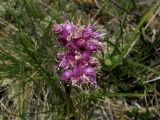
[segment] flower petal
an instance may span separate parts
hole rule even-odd
[[[73,31],[73,26],[71,22],[70,21],[66,21],[63,26],[64,26],[64,27],[67,31],[70,35]]]
[[[91,36],[93,32],[92,31],[92,27],[90,26],[86,27],[88,28],[84,28],[83,35],[82,33],[83,38],[87,39]]]
[[[102,45],[102,43],[94,39],[91,39],[93,40],[89,40],[87,43],[87,46],[88,50],[94,51],[99,50],[101,49]]]
[[[64,71],[61,77],[62,80],[67,80],[71,79],[72,75],[72,71],[71,70],[67,70],[65,71]]]
[[[85,68],[84,73],[88,76],[95,76],[95,72],[93,68],[94,67],[89,66]]]

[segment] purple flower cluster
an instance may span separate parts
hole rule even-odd
[[[58,39],[61,45],[64,46],[65,46],[66,50],[65,52],[61,53],[58,54],[59,63],[59,67],[63,69],[63,72],[61,76],[61,80],[65,80],[66,81],[70,80],[72,81],[72,85],[75,85],[81,83],[87,83],[96,84],[96,77],[95,68],[98,62],[96,58],[92,57],[92,53],[101,49],[102,48],[102,44],[100,41],[102,35],[101,32],[95,31],[95,26],[93,25],[81,26],[83,25],[77,24],[75,25],[69,21],[65,21],[65,23],[63,24],[55,24],[53,25],[53,29],[58,36]]]

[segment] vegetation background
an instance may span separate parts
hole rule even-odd
[[[0,120],[87,120],[160,120],[160,0],[0,0]],[[68,18],[76,24],[81,18],[81,24],[86,24],[97,21],[99,25],[103,26],[107,33],[103,42],[105,46],[103,53],[98,53],[97,57],[101,63],[99,72],[97,70],[97,75],[98,87],[96,88],[90,85],[73,86],[66,89],[59,80],[59,75],[60,71],[57,66],[56,54],[63,49],[58,44],[55,34],[51,31],[53,23],[61,23],[64,21],[63,17],[64,13],[67,13]]]

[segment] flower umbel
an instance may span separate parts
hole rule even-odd
[[[55,24],[53,25],[53,29],[58,36],[58,40],[62,46],[66,47],[66,51],[62,53],[58,54],[59,63],[59,67],[63,69],[63,72],[61,76],[61,80],[68,81],[68,80],[72,81],[72,85],[74,85],[86,83],[96,84],[96,70],[95,72],[97,62],[98,60],[92,56],[92,53],[102,49],[102,44],[100,40],[102,39],[102,35],[104,35],[99,31],[95,31],[95,25],[91,25],[83,26],[78,23],[76,25],[69,21],[65,21],[64,24]]]

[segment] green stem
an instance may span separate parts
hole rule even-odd
[[[71,84],[66,83],[64,84],[66,95],[66,105],[67,109],[66,107],[67,111],[67,119],[70,119],[70,117],[74,117],[74,109],[72,100],[70,94],[71,96]]]

